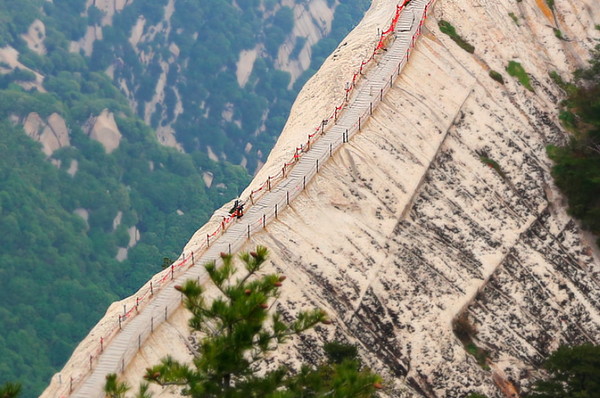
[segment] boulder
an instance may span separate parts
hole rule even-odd
[[[100,115],[96,117],[91,117],[86,124],[85,128],[90,138],[103,144],[107,154],[109,154],[119,147],[120,141],[122,136],[114,119],[114,114],[106,109],[104,109]]]
[[[70,145],[69,133],[64,119],[56,113],[52,114],[45,123],[39,115],[38,113],[33,112],[28,115],[23,124],[23,127],[26,133],[34,140],[40,142],[43,146],[42,150],[48,157],[52,155],[53,152],[62,147]]]

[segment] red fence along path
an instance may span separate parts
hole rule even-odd
[[[208,234],[203,244],[191,253],[184,255],[168,269],[157,275],[136,299],[135,305],[118,316],[109,332],[102,336],[81,365],[80,373],[62,378],[63,387],[56,397],[100,398],[104,396],[103,389],[106,373],[121,373],[153,330],[180,306],[180,292],[165,287],[183,283],[187,279],[197,278],[202,281],[206,278],[204,269],[196,264],[219,259],[219,253],[235,251],[255,232],[263,230],[270,221],[277,218],[284,209],[306,186],[328,159],[355,134],[359,132],[382,100],[407,61],[419,35],[428,12],[435,0],[404,0],[396,8],[388,29],[382,32],[378,43],[371,57],[362,62],[339,105],[334,106],[331,116],[308,135],[306,143],[297,148],[293,156],[276,176],[269,177],[260,187],[243,200],[247,209],[243,218],[238,220],[233,215],[225,218],[214,232]],[[365,67],[377,57],[379,64],[369,69],[369,83],[356,93],[352,103],[347,103]]]

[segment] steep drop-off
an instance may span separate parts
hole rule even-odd
[[[582,65],[598,34],[593,25],[600,23],[600,1],[558,0],[553,11],[540,1],[438,0],[408,65],[362,131],[336,153],[298,198],[260,233],[248,240],[245,250],[261,244],[271,249],[271,269],[288,275],[277,308],[292,315],[302,308],[318,306],[325,309],[335,322],[291,341],[276,359],[292,364],[320,361],[322,343],[336,338],[358,344],[365,362],[390,380],[389,396],[459,397],[473,391],[492,397],[522,393],[540,373],[540,361],[562,343],[600,342],[600,261],[575,222],[565,214],[563,199],[553,185],[545,145],[566,143],[568,136],[558,122],[558,103],[564,94],[547,74],[555,70],[567,80],[574,69]],[[345,81],[374,45],[374,30],[387,24],[396,4],[391,0],[375,1],[364,21],[348,36],[299,95],[281,137],[266,164],[246,192],[259,186],[268,175],[274,175],[310,130],[329,114],[329,106],[343,96]],[[147,367],[169,353],[180,359],[190,358],[186,310],[180,309],[152,335],[126,370],[122,378],[136,385]],[[452,321],[463,312],[478,331],[473,343],[489,352],[486,371],[467,352],[453,331]],[[441,19],[450,22],[462,37],[475,46],[474,55],[464,51],[437,28]],[[504,71],[510,61],[519,61],[530,76],[533,93]],[[214,221],[198,231],[185,250],[197,245],[214,226]],[[491,69],[503,74],[504,86],[488,76]],[[175,391],[156,389],[158,396],[177,395]],[[553,29],[559,29],[566,40],[559,39]],[[109,316],[121,309],[116,304]]]

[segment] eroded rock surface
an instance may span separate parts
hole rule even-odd
[[[54,112],[45,122],[36,112],[31,112],[23,122],[23,127],[26,133],[33,139],[41,143],[43,152],[49,157],[58,149],[66,146],[70,146],[70,141],[68,129],[64,120],[61,116]]]

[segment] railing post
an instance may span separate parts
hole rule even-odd
[[[229,243],[228,246],[228,252],[230,256],[231,254],[231,243]]]
[[[208,233],[206,238],[207,246],[208,247],[210,247],[210,236]]]
[[[266,225],[266,216],[264,213],[262,219],[263,229],[264,229]]]
[[[268,179],[268,190],[271,191],[271,176],[269,176]]]
[[[150,285],[150,290],[152,296],[153,294],[153,283],[151,280]]]
[[[151,318],[151,333],[153,333],[153,315]]]
[[[370,115],[374,114],[373,113],[373,105],[371,101],[370,106]]]
[[[165,321],[167,321],[168,309],[167,305],[166,307],[165,305]]]
[[[359,125],[358,123],[359,129],[360,132],[361,130],[361,117],[359,117],[358,121]]]
[[[319,161],[317,158],[316,163],[316,171],[318,174],[319,170]]]
[[[383,87],[380,91],[380,101],[382,101],[383,97]]]
[[[330,157],[332,157],[332,143],[330,143],[329,146]]]
[[[119,328],[121,331],[122,327],[121,316],[120,314],[118,319],[119,323]]]
[[[307,188],[306,187],[306,176],[304,176],[303,179],[303,189]]]
[[[289,191],[286,191],[286,204],[289,205]]]
[[[174,265],[171,265],[171,275],[173,281],[174,278]]]
[[[69,389],[70,393],[73,392],[73,377],[70,377],[70,385]]]
[[[100,340],[101,349],[101,353],[103,353],[103,337],[101,337]]]
[[[92,354],[91,356],[90,354],[89,364],[90,370],[92,370],[93,358]]]
[[[250,230],[251,228],[249,224],[248,223],[247,234],[248,239],[250,239]]]
[[[194,253],[192,250],[192,265],[195,265]]]
[[[278,216],[278,204],[275,204],[275,217],[277,220]]]

